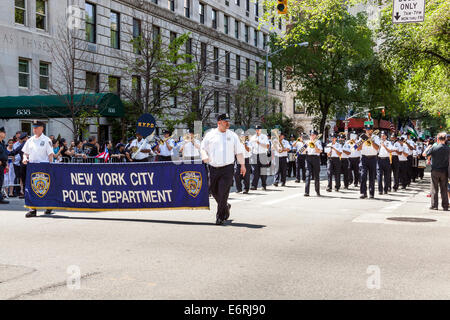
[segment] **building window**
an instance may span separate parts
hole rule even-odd
[[[259,63],[257,62],[255,62],[255,66],[256,64],[255,68],[256,70],[255,69],[255,74],[256,84],[259,84]]]
[[[267,34],[263,34],[263,48],[266,49],[267,47]]]
[[[226,93],[226,102],[225,100],[226,106],[226,111],[229,115],[230,114],[231,108],[231,98],[230,93]]]
[[[214,91],[214,112],[217,113],[219,112],[219,93],[218,91]]]
[[[173,95],[170,95],[168,99],[169,105],[169,106],[173,108],[177,108],[177,97],[174,93]]]
[[[246,74],[247,80],[250,76],[250,59],[248,58],[246,58]]]
[[[36,0],[36,28],[43,30],[47,30],[47,1],[43,0]]]
[[[305,107],[302,103],[300,99],[296,98],[294,98],[293,101],[293,108],[294,114],[304,114],[306,112]]]
[[[90,93],[99,93],[99,77],[97,73],[86,72],[86,91]]]
[[[158,0],[151,0],[152,3],[157,4],[158,4]]]
[[[235,0],[235,4],[238,6],[240,6],[240,0]]]
[[[110,19],[111,27],[110,25],[111,33],[111,47],[116,49],[120,49],[120,14],[116,12],[112,11],[111,10]]]
[[[244,33],[245,42],[248,43],[249,41],[249,26],[247,25],[245,25],[245,35]]]
[[[224,33],[228,35],[229,33],[229,16],[225,15],[224,16]]]
[[[135,99],[139,100],[141,96],[141,77],[139,76],[132,76],[132,95]]]
[[[201,3],[199,3],[199,12],[200,22],[201,24],[205,24],[205,4]]]
[[[254,29],[254,46],[257,47],[258,47],[258,35],[259,37],[258,30],[256,29]]]
[[[280,70],[279,81],[279,91],[283,91],[283,76],[281,71]]]
[[[24,0],[15,0],[15,23],[23,25],[26,25],[26,1]]]
[[[184,5],[185,17],[190,18],[190,9],[191,5],[190,4],[190,0],[184,0]]]
[[[238,39],[239,39],[239,21],[237,20],[235,20],[235,38]]]
[[[213,9],[212,10],[212,27],[215,29],[217,29],[217,10]]]
[[[85,9],[86,13],[85,18],[86,16],[86,41],[90,42],[91,43],[96,43],[96,6],[87,2],[85,4]]]
[[[241,74],[240,65],[240,56],[238,55],[236,55],[236,79],[238,80],[242,79],[241,78],[240,72]]]
[[[140,44],[141,28],[141,21],[138,19],[133,18],[133,50],[135,54],[141,54],[141,50],[140,49],[141,45]]]
[[[23,59],[19,59],[18,67],[19,71],[19,87],[28,89],[30,86],[30,75],[29,60]]]
[[[230,60],[231,62],[230,56],[230,52],[226,51],[225,54],[225,77],[227,78],[227,82],[231,81],[230,80]]]
[[[120,78],[118,77],[113,76],[109,76],[108,81],[109,86],[109,90],[110,92],[115,94],[120,97]]]
[[[214,74],[216,75],[216,79],[218,78],[219,72],[219,60],[218,62],[219,56],[219,49],[216,47],[214,47]]]
[[[276,90],[275,89],[276,83],[276,73],[275,69],[272,69],[272,89]]]
[[[153,25],[152,28],[152,35],[153,45],[156,47],[154,48],[158,48],[160,43],[160,27]]]
[[[246,12],[248,13],[250,10],[250,0],[246,0]]]
[[[189,38],[186,42],[186,54],[188,55],[192,55],[192,38]],[[190,56],[186,58],[186,62],[189,63],[193,62],[192,61],[192,57]]]
[[[175,0],[169,0],[168,2],[168,6],[169,10],[174,11],[175,11]]]
[[[207,60],[207,44],[202,42],[201,45],[201,53],[200,62],[202,69],[204,69],[206,68]]]
[[[50,63],[40,62],[39,73],[39,81],[40,89],[48,91],[49,90],[49,86],[50,80],[49,82],[50,76]]]
[[[278,21],[278,27],[281,31],[282,27],[282,21],[281,16]]]
[[[255,2],[254,13],[256,18],[260,17],[259,16],[259,0],[256,0]]]

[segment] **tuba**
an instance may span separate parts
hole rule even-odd
[[[279,134],[279,133],[278,129],[277,129],[272,130],[272,131],[275,137],[272,140],[273,145],[276,150],[280,153],[282,152],[282,148],[283,148]]]

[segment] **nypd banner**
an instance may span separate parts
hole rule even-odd
[[[86,211],[117,210],[143,210],[158,209],[162,210],[177,209],[209,209],[209,202],[206,170],[203,164],[162,162],[154,162],[152,163],[133,163],[89,164],[29,163],[27,167],[27,179],[25,193],[25,206],[34,209],[60,209]]]

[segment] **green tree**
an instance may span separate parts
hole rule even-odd
[[[236,90],[235,95],[235,108],[234,121],[236,125],[245,127],[248,129],[252,125],[256,123],[260,123],[261,116],[264,109],[263,101],[265,98],[265,90],[256,83],[256,79],[254,77],[250,77],[245,80],[241,81]]]
[[[267,132],[271,132],[271,129],[278,128],[279,128],[280,132],[285,133],[287,138],[288,138],[290,134],[297,134],[294,123],[293,124],[293,119],[280,112],[281,113],[275,113],[268,115],[263,118],[262,124],[263,128],[267,129]]]

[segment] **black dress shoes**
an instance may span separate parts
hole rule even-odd
[[[30,210],[30,211],[26,213],[25,217],[28,218],[32,217],[36,217],[36,210]]]
[[[224,224],[224,220],[218,219],[216,221],[216,225],[223,225]]]
[[[45,214],[48,215],[54,214],[54,211],[53,213],[51,209],[47,209],[46,211],[45,209]]]

